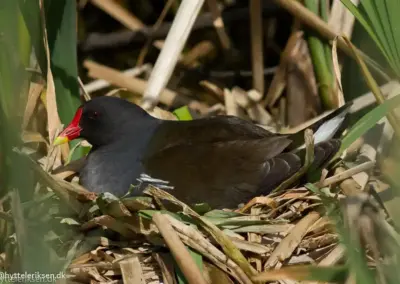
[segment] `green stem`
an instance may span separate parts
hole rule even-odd
[[[335,107],[333,96],[332,75],[332,69],[330,69],[331,64],[329,62],[332,60],[327,59],[327,54],[326,48],[320,38],[315,36],[311,31],[307,39],[311,57],[313,63],[314,69],[319,91],[323,104],[326,108],[330,109]],[[314,13],[318,15],[320,10],[318,1],[314,0],[305,0],[305,4],[308,9]]]
[[[378,104],[382,104],[385,100],[383,95],[379,86],[368,69],[365,63],[349,39],[345,37],[343,38],[350,48],[353,53],[356,60],[360,68],[366,82],[368,86],[372,92]],[[392,127],[397,138],[400,139],[400,125],[392,111],[387,114],[387,118]]]
[[[332,77],[331,79],[334,80],[333,73],[332,53],[332,49],[330,44],[328,42],[324,41],[322,43],[324,47],[326,62],[331,73]],[[328,13],[329,9],[329,5],[328,0],[321,0],[320,13],[322,21],[323,20],[327,23],[328,23],[329,17]]]

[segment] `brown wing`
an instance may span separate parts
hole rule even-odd
[[[209,204],[214,208],[229,207],[235,207],[239,204],[245,202],[258,195],[260,186],[269,182],[264,179],[268,176],[274,183],[288,177],[291,172],[299,167],[300,159],[293,154],[281,153],[292,141],[283,136],[274,136],[261,139],[228,141],[224,142],[198,143],[193,144],[184,143],[161,150],[147,157],[143,162],[147,174],[153,177],[169,181],[175,188],[170,192],[179,199],[190,204],[205,202]]]
[[[168,122],[160,126],[147,149],[147,153],[142,161],[147,174],[153,177],[169,181],[175,188],[171,193],[181,200],[189,204],[207,202],[214,208],[229,207],[235,207],[242,202],[246,202],[255,196],[268,193],[282,182],[291,176],[301,168],[304,154],[304,150],[297,153],[286,153],[292,140],[282,135],[277,135],[236,117],[220,117],[186,122]],[[328,141],[315,146],[315,161],[314,166],[319,166],[337,151],[337,145]]]
[[[189,121],[164,121],[158,128],[153,137],[152,142],[149,146],[149,151],[153,152],[154,150],[158,151],[161,149],[182,144],[223,142],[230,141],[262,139],[263,138],[275,136],[285,136],[272,133],[252,123],[233,116],[218,116],[215,117],[200,119]],[[168,140],[168,144],[164,142]]]

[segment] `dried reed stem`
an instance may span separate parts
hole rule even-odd
[[[168,219],[160,213],[155,213],[153,217],[153,222],[155,223],[164,239],[181,270],[184,275],[189,283],[207,284],[207,283],[187,249],[182,242],[175,231],[173,229]]]

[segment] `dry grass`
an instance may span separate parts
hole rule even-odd
[[[68,276],[73,283],[116,283],[122,280],[126,283],[174,283],[175,270],[180,266],[184,275],[204,274],[204,283],[216,283],[214,270],[225,273],[231,280],[226,279],[228,284],[232,280],[238,283],[253,283],[251,278],[261,272],[306,264],[319,265],[332,265],[340,263],[345,254],[338,241],[340,237],[336,231],[334,221],[329,218],[322,200],[328,196],[333,204],[344,198],[347,191],[344,181],[356,182],[350,177],[369,168],[374,164],[368,163],[337,174],[319,182],[325,186],[330,186],[329,191],[324,193],[312,191],[304,187],[290,189],[255,198],[248,204],[235,211],[229,210],[202,210],[201,214],[196,213],[201,207],[192,209],[161,189],[151,186],[144,191],[148,197],[118,199],[109,195],[97,196],[86,191],[73,182],[65,182],[45,172],[44,167],[35,166],[36,171],[41,177],[41,183],[52,188],[58,197],[59,202],[68,204],[75,212],[71,217],[65,216],[64,221],[69,225],[70,230],[79,232],[79,250],[73,245],[63,253],[72,259],[66,270]],[[185,248],[182,243],[191,249],[203,258],[201,273],[187,252],[178,252]],[[159,200],[166,200],[179,206],[178,216],[161,210]],[[282,274],[259,274],[267,279],[277,279],[281,276],[298,278],[295,272],[282,270]],[[177,258],[177,266],[163,247],[169,248]],[[9,212],[4,212],[1,219],[7,220]],[[90,232],[97,232],[101,235],[95,237],[90,236]],[[111,237],[107,237],[110,232],[116,233]],[[161,236],[168,236],[165,243]],[[8,255],[3,253],[4,259],[8,259]],[[69,235],[68,229],[63,233]],[[151,218],[156,218],[154,224]]]

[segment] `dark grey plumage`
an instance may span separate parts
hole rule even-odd
[[[125,194],[131,184],[137,184],[137,178],[144,173],[152,177],[169,181],[174,188],[170,192],[179,199],[190,204],[204,202],[210,204],[213,208],[234,207],[255,197],[269,192],[300,169],[305,150],[287,152],[292,143],[291,136],[277,135],[258,127],[251,123],[235,117],[224,116],[190,121],[164,121],[153,118],[137,106],[120,99],[107,97],[101,97],[84,104],[81,122],[82,131],[81,136],[94,145],[80,174],[81,183],[90,190],[96,192],[110,192],[120,196]],[[340,147],[340,140],[329,139],[315,145],[315,166],[320,166],[332,157]],[[93,118],[93,112],[101,114]],[[343,108],[339,114],[347,110]],[[142,192],[134,192],[137,196]]]

